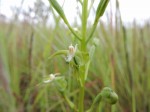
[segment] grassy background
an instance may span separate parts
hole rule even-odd
[[[44,24],[38,24],[34,25],[26,21],[20,22],[14,20],[9,23],[1,21],[0,24],[0,112],[23,112],[27,111],[34,112],[73,112],[67,105],[64,99],[61,95],[53,85],[45,85],[41,84],[43,77],[49,74],[59,72],[63,74],[66,78],[68,82],[68,87],[67,95],[76,103],[80,102],[75,99],[78,95],[78,86],[75,81],[73,76],[70,73],[68,65],[66,64],[63,56],[59,56],[50,61],[48,59],[49,56],[56,51],[62,49],[68,49],[69,44],[71,43],[75,44],[77,42],[73,38],[73,36],[65,26],[61,24],[60,18],[54,15],[55,19],[56,25],[52,27],[48,27]],[[112,26],[111,20],[106,24],[102,21],[100,22],[94,35],[96,37],[100,39],[100,43],[96,50],[90,69],[89,73],[89,77],[86,83],[85,108],[89,108],[89,106],[97,93],[99,93],[104,86],[108,86],[113,88],[119,96],[119,100],[117,104],[111,107],[107,104],[101,104],[99,111],[104,112],[150,112],[150,99],[149,101],[150,93],[150,51],[149,53],[150,45],[150,25],[148,22],[142,26],[138,25],[135,21],[131,26],[125,27],[121,22],[121,18],[116,16],[117,20],[115,26],[116,27]]]

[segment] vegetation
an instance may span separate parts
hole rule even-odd
[[[80,39],[78,39],[79,31],[83,31],[82,26],[75,24],[79,30],[72,33],[69,29],[74,30],[73,27],[67,28],[64,24],[63,25],[59,15],[58,17],[51,6],[50,9],[44,9],[54,15],[55,25],[51,27],[46,25],[46,15],[38,16],[37,17],[40,22],[36,23],[26,20],[31,16],[26,14],[26,18],[23,22],[19,22],[16,18],[10,22],[0,21],[0,94],[0,110],[3,112],[21,112],[25,111],[38,112],[75,112],[79,105],[75,109],[73,104],[79,104],[79,99],[81,87],[80,82],[76,81],[79,77],[75,73],[78,66],[65,61],[67,54],[50,58],[59,50],[68,50],[68,46],[78,44],[77,52],[84,50],[84,46],[82,47],[80,43]],[[107,24],[100,20],[97,28],[91,26],[87,29],[88,35],[92,34],[86,46],[87,49],[90,49],[94,42],[95,52],[92,58],[90,58],[91,62],[89,68],[88,76],[84,83],[85,87],[84,106],[84,110],[88,110],[93,104],[95,106],[91,108],[101,112],[150,112],[150,102],[148,99],[150,96],[150,77],[148,76],[150,73],[149,66],[150,68],[150,54],[149,50],[150,46],[150,26],[148,22],[141,26],[135,22],[130,26],[126,26],[122,23],[119,11],[119,6],[117,3],[116,21],[113,27],[111,19],[108,19]],[[116,105],[110,106],[110,104],[102,102],[99,104],[95,98],[99,98],[99,93],[103,93],[103,88],[107,86],[112,88],[118,95],[119,99]],[[49,74],[56,74],[57,80],[55,83],[43,83]],[[61,90],[64,86],[65,94]],[[77,57],[78,61],[80,62],[80,57]],[[40,11],[37,15],[41,15]],[[104,89],[108,90],[111,88],[106,88]],[[82,108],[79,112],[83,112]],[[80,34],[83,35],[84,31]],[[87,18],[81,18],[82,20]],[[96,37],[94,40],[92,37]],[[67,81],[67,87],[65,84]],[[92,32],[91,28],[94,29]]]

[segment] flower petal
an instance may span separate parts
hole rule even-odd
[[[47,83],[48,83],[52,81],[53,80],[45,80],[42,82]]]

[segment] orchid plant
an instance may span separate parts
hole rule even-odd
[[[74,47],[71,43],[70,45],[68,49],[69,50],[62,50],[58,51],[49,57],[50,60],[57,55],[64,55],[67,57],[63,60],[70,64],[70,66],[74,66],[71,68],[74,69],[73,67],[77,67],[76,68],[75,70],[78,72],[73,72],[72,75],[76,76],[76,80],[80,87],[79,90],[79,101],[80,101],[78,105],[74,104],[66,95],[65,92],[67,88],[67,82],[65,78],[66,77],[61,75],[61,76],[56,73],[57,74],[50,74],[48,78],[49,79],[44,79],[43,83],[50,83],[57,82],[56,86],[59,86],[59,91],[60,91],[71,108],[78,112],[85,112],[84,105],[85,85],[86,80],[87,80],[89,68],[96,48],[98,43],[98,39],[93,37],[94,32],[97,26],[98,22],[100,18],[103,14],[109,2],[109,0],[100,0],[100,1],[97,8],[96,13],[95,19],[92,27],[89,33],[87,33],[87,20],[90,9],[89,11],[88,6],[88,0],[80,0],[80,1],[82,8],[82,27],[81,32],[78,32],[78,33],[72,28],[67,19],[63,10],[57,1],[58,0],[49,0],[49,1],[51,5],[57,12],[63,20],[64,22],[68,27],[71,32],[78,41],[76,42],[78,42]],[[111,104],[115,104],[117,102],[118,98],[117,94],[111,89],[107,87],[105,87],[95,98],[91,106],[86,112],[93,112],[96,103],[100,103],[101,101],[105,101]],[[91,47],[90,48],[86,47],[90,44]]]

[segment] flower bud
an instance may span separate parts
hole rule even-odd
[[[101,94],[102,96],[102,101],[103,99],[106,103],[107,102],[111,104],[115,104],[118,100],[118,96],[113,90],[108,87],[106,87],[102,90]]]

